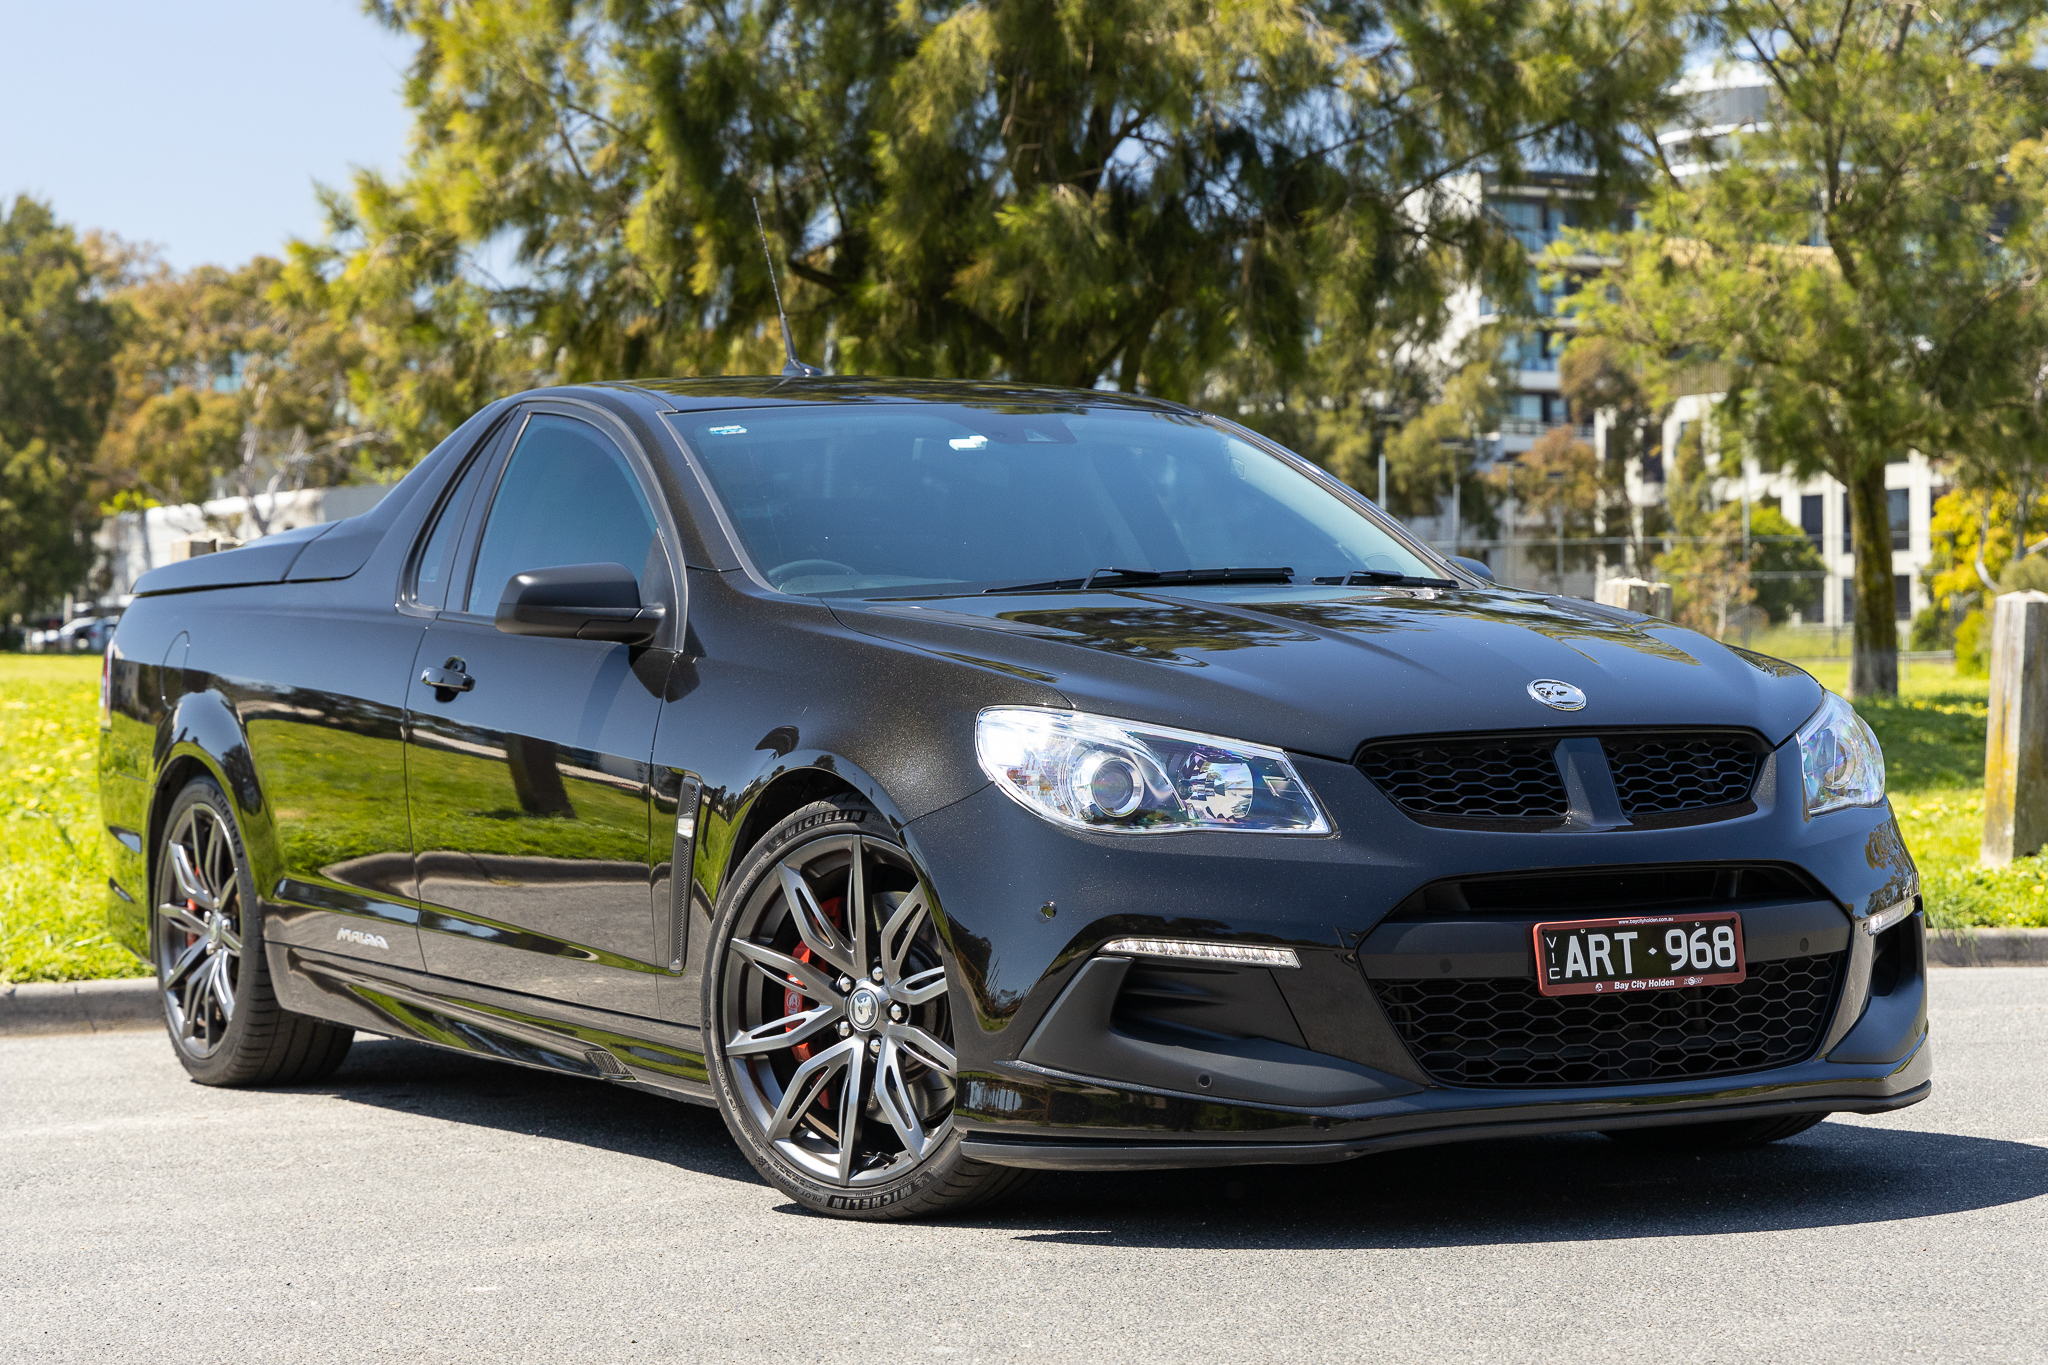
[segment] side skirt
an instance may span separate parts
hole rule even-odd
[[[350,1027],[563,1074],[585,1076],[706,1105],[715,1105],[697,1029],[588,1009],[394,967],[371,970],[361,961],[274,942],[266,945],[279,1001],[286,1009]]]

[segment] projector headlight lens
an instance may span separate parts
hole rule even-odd
[[[1204,829],[1311,834],[1329,833],[1328,821],[1285,755],[1280,751],[1227,738],[1121,721],[1085,713],[1006,706],[983,711],[977,721],[976,746],[980,767],[1003,791],[1042,817],[1075,829],[1135,833]]]
[[[1876,805],[1885,798],[1886,774],[1882,751],[1871,729],[1844,699],[1829,692],[1820,708],[1797,734],[1802,770],[1805,815],[1810,817],[1842,808]]]

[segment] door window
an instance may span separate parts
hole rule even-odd
[[[510,577],[525,571],[574,564],[616,562],[637,574],[645,597],[651,574],[662,563],[653,510],[624,455],[594,427],[572,419],[543,414],[530,418],[505,469],[485,524],[467,597],[469,612],[493,615]]]
[[[470,456],[466,467],[436,512],[433,527],[415,563],[411,599],[420,606],[439,609],[444,606],[457,561],[456,557],[457,543],[477,488],[491,462],[486,453],[493,442],[485,441]]]

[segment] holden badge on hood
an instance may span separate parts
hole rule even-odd
[[[1533,698],[1552,708],[1565,711],[1578,711],[1586,705],[1586,695],[1576,686],[1557,680],[1540,679],[1531,682],[1526,689]]]

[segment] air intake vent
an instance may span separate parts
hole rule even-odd
[[[1733,737],[1610,737],[1603,740],[1616,790],[1624,813],[1632,819],[1736,804],[1749,799],[1762,758],[1755,745]]]
[[[1569,812],[1569,798],[1554,757],[1555,736],[1468,742],[1420,742],[1369,746],[1359,755],[1358,766],[1392,800],[1412,815],[1443,819],[1524,822],[1537,828],[1559,824]]]
[[[1845,953],[1828,953],[1753,964],[1747,979],[1735,985],[1639,992],[1624,995],[1545,997],[1532,979],[1517,977],[1376,980],[1371,983],[1390,1020],[1423,1070],[1444,1085],[1481,1088],[1538,1088],[1606,1085],[1733,1075],[1803,1062],[1817,1049],[1832,1007]]]

